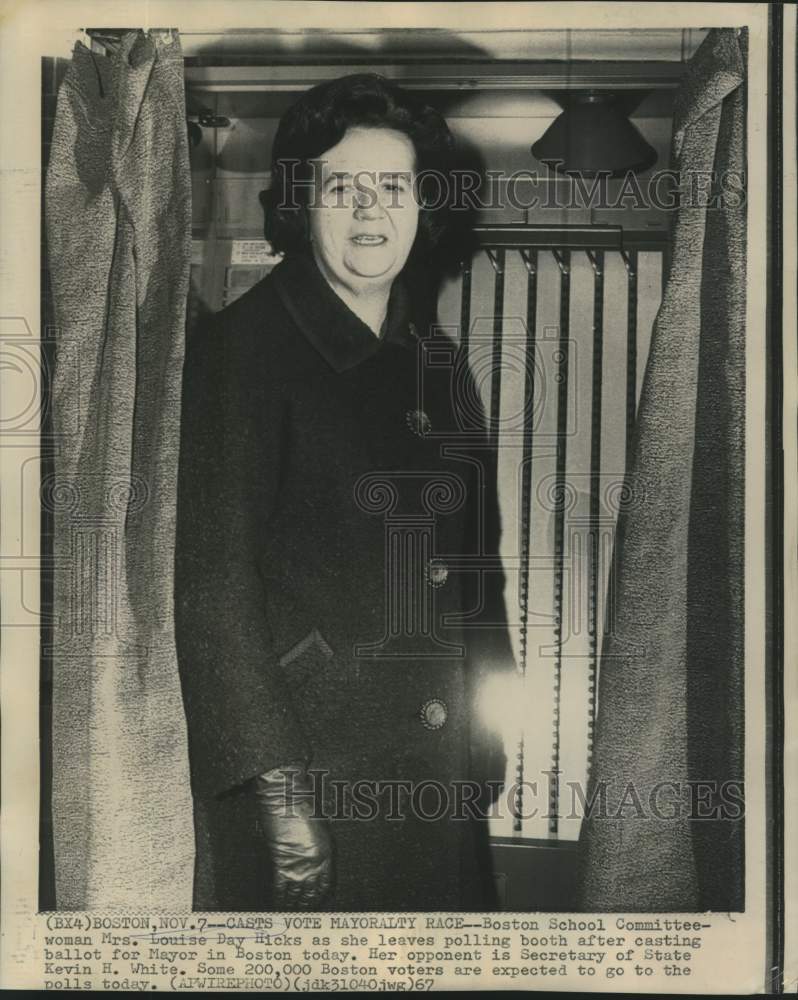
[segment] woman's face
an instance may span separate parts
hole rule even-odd
[[[417,232],[419,208],[414,196],[415,151],[411,140],[402,133],[386,128],[352,127],[340,141],[318,159],[314,205],[309,208],[310,232],[314,256],[320,269],[331,285],[358,295],[389,287],[406,262]]]

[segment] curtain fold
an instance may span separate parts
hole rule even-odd
[[[129,32],[111,58],[97,55],[79,43],[59,92],[45,190],[46,232],[57,331],[51,402],[56,446],[53,477],[43,483],[43,501],[53,513],[54,605],[53,642],[53,824],[57,909],[187,910],[191,909],[194,845],[185,724],[175,652],[173,616],[173,562],[181,381],[190,259],[191,207],[182,56],[177,34]]]
[[[600,912],[738,910],[744,907],[742,788],[743,776],[743,541],[745,358],[745,122],[746,36],[731,29],[713,29],[690,61],[675,102],[672,164],[680,172],[681,195],[672,230],[672,257],[661,307],[654,327],[627,476],[632,498],[619,520],[612,577],[614,621],[608,623],[602,653],[594,751],[580,849],[580,910]]]

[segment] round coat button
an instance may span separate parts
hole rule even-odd
[[[432,427],[431,422],[427,414],[422,410],[411,410],[406,412],[406,420],[409,427],[418,437],[423,437],[430,433]]]
[[[421,706],[419,714],[422,724],[426,729],[433,730],[441,729],[445,725],[448,715],[448,710],[446,704],[440,699],[430,699]]]
[[[426,575],[428,583],[433,587],[437,588],[442,586],[446,583],[449,573],[446,563],[441,559],[433,559],[428,562]]]

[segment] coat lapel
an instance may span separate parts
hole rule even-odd
[[[378,352],[386,341],[413,349],[417,345],[415,326],[411,319],[410,299],[401,277],[396,279],[392,288],[386,321],[380,337],[375,336],[365,323],[353,313],[327,282],[309,255],[288,256],[272,273],[271,277],[281,300],[303,334],[334,370],[339,373],[352,368]]]

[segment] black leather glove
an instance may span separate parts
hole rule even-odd
[[[326,819],[314,816],[314,801],[311,782],[306,772],[299,767],[290,766],[272,770],[256,777],[253,783],[260,828],[269,848],[273,872],[273,909],[285,911],[319,909],[332,885],[332,841]]]

